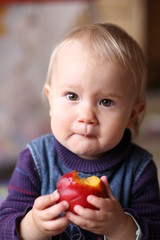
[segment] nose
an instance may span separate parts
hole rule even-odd
[[[87,124],[91,125],[95,125],[97,124],[97,120],[96,115],[94,111],[92,106],[81,106],[79,109],[78,122]]]

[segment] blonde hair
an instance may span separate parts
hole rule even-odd
[[[125,69],[131,73],[131,79],[133,79],[135,88],[133,89],[137,103],[142,101],[142,103],[146,101],[145,91],[146,93],[146,63],[142,52],[139,46],[135,40],[127,33],[120,27],[113,24],[107,23],[94,23],[96,24],[84,25],[80,26],[74,29],[65,35],[61,40],[54,50],[51,56],[47,76],[46,83],[51,84],[52,75],[53,69],[55,66],[59,50],[66,44],[71,41],[76,40],[83,42],[85,39],[85,43],[90,50],[94,53],[97,58],[104,60],[109,60],[112,62],[117,62],[121,64]],[[144,111],[141,115],[140,113],[135,120],[133,128],[132,128],[134,135],[138,134],[139,127],[144,115]]]

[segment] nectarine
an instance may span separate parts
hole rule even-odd
[[[86,178],[80,178],[77,173],[78,172],[74,171],[65,174],[61,177],[59,179],[57,183],[57,189],[60,194],[60,197],[59,202],[63,201],[64,200],[68,201],[69,205],[69,211],[74,212],[74,206],[76,205],[80,205],[86,208],[96,209],[97,208],[87,202],[87,196],[89,195],[93,195],[104,198],[107,196],[103,182],[97,176],[93,176]]]

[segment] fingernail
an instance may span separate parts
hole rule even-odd
[[[94,196],[90,195],[87,197],[87,201],[90,203],[92,203],[94,200]]]
[[[58,198],[60,197],[58,192],[55,192],[55,196],[54,194],[55,200],[56,200],[60,199]]]
[[[87,198],[88,203],[89,202],[92,202],[93,198],[92,195],[89,195]]]
[[[81,206],[77,205],[74,207],[74,211],[77,213],[79,213],[80,209],[80,207]]]
[[[69,208],[69,203],[67,201],[63,201],[63,205],[65,208],[65,209]]]

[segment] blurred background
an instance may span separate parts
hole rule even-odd
[[[7,193],[7,184],[17,160],[19,154],[30,140],[40,135],[50,132],[50,127],[48,111],[48,107],[42,96],[42,91],[46,76],[50,55],[57,42],[63,35],[74,27],[83,24],[103,21],[115,23],[124,28],[129,34],[135,38],[141,47],[146,57],[148,64],[148,75],[147,96],[148,104],[146,116],[143,122],[139,137],[135,140],[138,144],[152,152],[159,171],[159,180],[160,178],[160,33],[159,29],[160,15],[160,0],[117,0],[67,0],[53,0],[47,1],[39,0],[28,1],[0,0],[0,201],[4,199]]]

